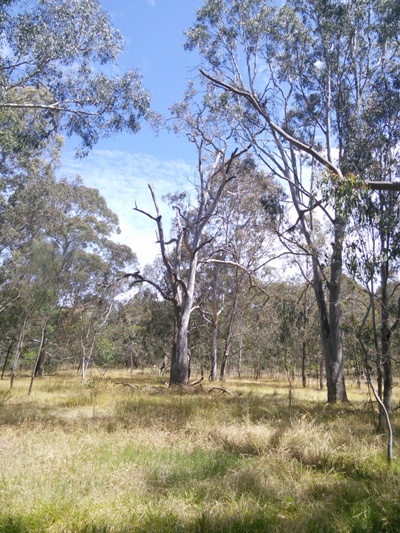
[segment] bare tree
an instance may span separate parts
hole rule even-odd
[[[149,185],[155,211],[155,215],[145,211],[136,206],[135,210],[153,220],[157,228],[157,235],[166,278],[162,281],[158,281],[138,272],[129,275],[134,278],[133,283],[146,282],[153,286],[163,298],[172,302],[174,307],[174,329],[171,360],[170,385],[187,384],[190,372],[190,353],[188,342],[189,320],[193,309],[196,283],[196,277],[200,262],[205,258],[212,237],[205,234],[205,228],[215,214],[226,185],[236,177],[231,174],[235,163],[249,148],[231,148],[233,132],[232,127],[223,115],[217,118],[206,103],[202,105],[193,103],[196,93],[190,87],[183,103],[172,107],[174,127],[177,131],[184,131],[197,150],[198,158],[194,188],[194,204],[188,193],[169,195],[169,201],[175,212],[175,217],[171,240],[166,238],[162,218],[154,189]]]

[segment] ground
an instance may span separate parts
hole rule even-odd
[[[10,394],[7,380],[0,381],[0,531],[5,532],[198,532],[343,532],[400,531],[400,416],[397,410],[393,417],[395,443],[393,460],[390,466],[386,463],[386,435],[377,433],[367,387],[357,388],[348,383],[349,404],[330,406],[325,403],[326,392],[311,387],[304,389],[296,382],[290,409],[287,383],[283,380],[231,380],[222,385],[228,392],[213,388],[209,382],[194,387],[169,389],[155,372],[114,371],[103,374],[93,370],[87,385],[82,385],[75,373],[67,371],[35,380],[33,396],[28,398],[29,376],[19,376]]]

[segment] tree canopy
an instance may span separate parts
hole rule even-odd
[[[135,133],[139,130],[140,121],[149,111],[149,93],[143,89],[140,73],[136,70],[131,70],[119,75],[112,75],[114,63],[122,50],[123,41],[120,33],[112,27],[108,16],[103,10],[98,0],[39,0],[35,2],[20,2],[10,0],[0,5],[0,27],[2,51],[0,61],[0,121],[4,126],[13,124],[18,117],[18,110],[35,110],[32,119],[41,124],[39,128],[27,127],[17,135],[33,146],[55,131],[62,131],[68,135],[78,135],[81,139],[80,154],[86,153],[99,139],[126,129]],[[18,142],[14,137],[7,142]]]

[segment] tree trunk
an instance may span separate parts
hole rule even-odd
[[[387,286],[389,275],[389,269],[388,262],[383,262],[381,265],[381,322],[381,358],[383,370],[383,402],[389,414],[392,414],[394,408],[392,391],[393,387],[393,380],[391,359],[390,352],[390,345],[391,331],[389,325],[388,298],[387,291]]]
[[[319,386],[320,390],[323,390],[324,388],[324,369],[325,363],[323,355],[322,357],[320,356],[318,364],[319,364]]]
[[[28,392],[28,396],[30,396],[32,391],[33,387],[34,378],[38,375],[38,371],[40,367],[40,365],[44,363],[45,354],[46,336],[46,331],[47,319],[42,328],[41,333],[41,337],[40,344],[38,350],[37,356],[34,367],[32,372],[30,384]]]
[[[13,364],[12,366],[10,378],[10,389],[12,389],[16,373],[17,368],[18,368],[20,356],[22,352],[23,346],[24,341],[25,337],[27,321],[27,317],[25,317],[23,325],[21,329],[20,335],[18,341],[17,347],[14,356]]]
[[[230,314],[227,334],[224,351],[221,363],[220,374],[220,380],[225,381],[227,377],[228,371],[228,362],[230,357],[234,326],[237,311],[238,301],[238,292],[239,291],[235,290],[234,298]]]
[[[1,379],[3,380],[8,361],[11,351],[13,344],[15,339],[12,339],[10,344],[8,348],[4,363],[2,370]]]
[[[174,336],[172,350],[170,378],[170,385],[185,385],[188,383],[190,371],[190,352],[188,343],[189,323],[193,305],[195,284],[198,261],[197,253],[194,253],[188,268],[188,282],[184,290],[181,284],[176,283],[174,289],[175,300],[174,305]]]
[[[291,186],[291,192],[294,205],[298,213],[302,232],[311,251],[313,274],[313,286],[319,314],[321,345],[324,358],[328,397],[328,403],[347,401],[344,375],[342,345],[341,298],[341,282],[343,259],[343,243],[346,223],[343,217],[336,211],[333,226],[332,254],[330,260],[330,273],[329,280],[324,277],[318,259],[318,254],[312,233],[312,218],[309,227],[301,209],[301,203],[297,187]],[[329,305],[327,304],[324,289],[324,284],[328,285],[329,295]],[[292,161],[295,165],[295,157]]]
[[[211,358],[211,362],[210,381],[216,381],[217,379],[218,348],[218,321],[220,312],[219,312],[218,308],[217,289],[218,283],[219,265],[216,265],[213,272],[213,279],[212,318],[212,335]]]
[[[335,231],[331,264],[331,274],[329,284],[329,311],[327,306],[323,287],[324,283],[323,277],[317,261],[313,256],[313,266],[314,278],[313,287],[318,307],[320,326],[321,343],[324,357],[328,396],[328,403],[342,402],[347,401],[343,365],[342,342],[341,305],[340,306],[341,288],[342,258],[343,235],[344,231],[344,223],[341,219],[337,219],[335,226]]]
[[[218,337],[218,317],[216,317],[216,320],[212,319],[212,337],[211,358],[211,362],[210,381],[217,381],[217,359]]]
[[[46,345],[46,338],[44,342],[44,343],[39,353],[39,358],[38,358],[35,370],[35,377],[42,376],[44,375],[44,366],[46,359],[46,349],[45,351]]]
[[[328,397],[328,403],[344,402],[347,401],[343,364],[343,355],[342,350],[343,346],[342,333],[341,292],[342,262],[345,221],[336,214],[336,218],[334,228],[334,241],[332,245],[333,251],[331,261],[331,272],[329,286],[329,330],[328,347],[329,345],[328,360],[326,366]]]
[[[244,334],[240,333],[239,342],[238,365],[237,368],[239,380],[241,377],[242,369],[243,349],[243,335]],[[242,326],[241,329],[242,330],[243,330]]]
[[[301,364],[302,384],[302,385],[304,389],[307,385],[306,370],[306,365],[307,345],[307,341],[303,338],[302,345],[302,357]]]
[[[220,379],[221,381],[225,381],[227,377],[228,373],[228,361],[230,356],[230,352],[231,344],[230,339],[227,339],[221,363],[220,374]]]
[[[188,335],[190,312],[191,304],[189,307],[187,301],[184,309],[180,306],[175,306],[175,327],[171,361],[170,380],[170,385],[187,385],[189,378],[189,360],[188,339]]]

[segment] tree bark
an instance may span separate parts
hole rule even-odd
[[[303,388],[306,388],[307,384],[307,380],[305,368],[306,368],[306,364],[307,346],[307,341],[303,338],[302,345],[302,357],[301,364],[302,384]]]
[[[190,313],[186,309],[182,310],[181,306],[176,306],[175,311],[175,327],[171,361],[170,380],[170,385],[187,385],[189,378],[189,361],[188,338],[188,333]]]
[[[216,316],[216,320],[212,319],[212,335],[211,358],[211,362],[210,381],[217,381],[217,359],[218,337],[218,319]]]
[[[190,359],[188,341],[189,323],[194,297],[195,284],[198,261],[198,255],[196,251],[190,261],[188,268],[188,282],[184,289],[181,284],[176,281],[173,286],[175,315],[174,318],[174,335],[171,360],[170,381],[170,385],[185,385],[188,383],[190,370]]]
[[[313,270],[314,274],[313,287],[317,303],[319,315],[321,341],[324,358],[328,396],[328,403],[334,403],[347,401],[343,364],[342,341],[341,307],[340,303],[341,289],[342,255],[344,222],[339,219],[336,224],[333,246],[333,253],[331,263],[331,274],[329,284],[329,309],[326,302],[324,290],[324,280],[317,260],[313,255]]]
[[[343,345],[342,324],[341,301],[341,287],[342,267],[343,245],[345,226],[345,221],[337,215],[334,226],[334,241],[332,245],[333,251],[331,261],[331,272],[329,284],[329,331],[328,344],[329,350],[326,364],[326,368],[328,395],[328,402],[331,403],[347,401],[343,363]]]
[[[391,330],[389,326],[388,296],[387,291],[387,287],[389,275],[389,269],[388,262],[386,261],[381,263],[381,304],[380,308],[381,318],[381,325],[380,329],[381,337],[381,359],[383,371],[383,402],[389,414],[393,412],[394,407],[393,400],[393,378],[390,349]]]
[[[3,380],[8,361],[11,351],[13,344],[15,339],[12,339],[10,344],[8,348],[4,363],[2,370],[1,379]]]
[[[216,381],[217,379],[218,350],[218,327],[219,317],[220,311],[218,310],[217,291],[218,281],[219,265],[217,264],[214,269],[213,274],[213,287],[212,310],[212,317],[211,321],[212,327],[212,344],[211,348],[210,373],[210,381]]]
[[[227,334],[226,338],[224,351],[221,363],[220,374],[220,380],[225,381],[227,377],[228,371],[228,362],[230,357],[234,327],[234,324],[236,316],[238,303],[238,292],[236,287],[233,303],[230,314]],[[235,282],[237,286],[237,272]]]
[[[41,333],[41,337],[40,344],[38,348],[37,356],[34,367],[32,372],[30,384],[28,392],[28,396],[30,396],[32,392],[34,379],[38,375],[38,371],[41,365],[43,365],[45,356],[46,335],[46,331],[47,319],[42,328]]]
[[[17,347],[14,356],[13,364],[12,366],[10,378],[10,389],[12,389],[16,373],[17,368],[18,368],[20,356],[22,352],[25,337],[27,322],[28,321],[27,317],[25,317],[18,341]]]

